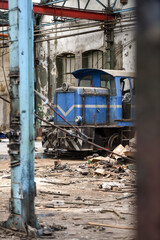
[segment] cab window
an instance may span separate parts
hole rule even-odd
[[[92,75],[87,75],[89,76],[86,76],[80,79],[80,83],[79,86],[82,87],[92,87]]]
[[[125,93],[130,92],[130,85],[129,78],[121,78],[121,87],[122,95]]]
[[[122,102],[122,118],[126,119],[130,119],[131,115],[131,91],[130,82],[130,78],[121,78],[120,82],[121,86]]]
[[[116,89],[115,80],[113,76],[106,74],[101,74],[101,86],[102,88],[106,88],[110,90],[110,95],[115,96],[116,94]]]
[[[130,80],[129,82],[129,78],[122,78],[121,81],[121,87],[122,95],[124,95],[126,93],[130,93],[130,81],[131,81],[132,93],[134,96],[135,94],[135,79],[134,78],[130,78]]]

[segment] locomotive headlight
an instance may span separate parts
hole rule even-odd
[[[78,125],[78,123],[82,122],[82,117],[81,116],[77,116],[75,117],[75,121]]]
[[[65,81],[62,85],[63,92],[64,91],[68,91],[70,84],[66,82]]]

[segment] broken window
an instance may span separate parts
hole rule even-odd
[[[82,53],[82,68],[92,68],[101,69],[106,67],[104,67],[105,63],[104,58],[105,53],[104,55],[103,51],[97,50],[92,50]]]
[[[75,55],[73,54],[69,54],[65,53],[67,54],[62,54],[57,56],[56,59],[57,75],[57,87],[61,87],[63,82],[69,82],[74,85],[75,83],[75,79],[73,75],[71,74],[75,69]]]

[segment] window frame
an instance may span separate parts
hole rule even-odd
[[[104,52],[101,50],[94,49],[92,50],[86,51],[82,53],[82,68],[95,68],[93,69],[97,68],[98,69],[103,68],[104,64]],[[96,64],[94,64],[94,57],[96,54]],[[101,65],[103,66],[99,66],[99,64],[98,64],[101,59],[102,64],[101,62]],[[89,60],[91,60],[91,65],[90,67]],[[101,58],[99,58],[99,54],[101,54]]]
[[[67,82],[73,83],[73,79],[74,79],[73,75],[71,74],[75,69],[75,61],[76,57],[74,53],[63,53],[61,54],[56,56],[56,66],[57,70],[56,79],[56,87],[61,87],[62,83],[65,82],[65,77]],[[72,63],[72,59],[74,60],[74,64]],[[72,65],[74,65],[74,67],[72,70]],[[68,68],[70,72],[67,71]],[[66,75],[70,75],[69,77]],[[68,66],[69,64],[69,68]]]
[[[81,87],[93,87],[93,75],[87,75],[87,76],[83,76],[80,80],[79,78],[79,82],[78,86]],[[90,82],[91,80],[91,86],[81,86],[80,84],[82,80],[84,81],[88,81],[83,78],[88,78],[86,77],[90,76],[91,78]]]
[[[102,88],[109,89],[111,97],[112,96],[116,96],[117,94],[116,87],[116,83],[115,79],[112,75],[105,73],[101,73],[100,76],[100,87]],[[106,87],[102,87],[101,83],[102,81],[102,77],[101,79],[102,75],[105,76],[109,76],[110,78],[108,81],[112,82],[111,81],[111,77],[113,82],[114,80],[114,88],[112,88],[113,89],[111,92],[111,84],[110,83],[110,88]]]

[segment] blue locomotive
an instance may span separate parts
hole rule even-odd
[[[72,73],[77,80],[78,78],[78,86],[76,87],[64,82],[61,88],[56,89],[54,97],[54,109],[61,115],[71,124],[79,129],[81,133],[88,137],[88,140],[106,148],[112,149],[116,146],[121,143],[124,145],[128,144],[129,139],[133,137],[134,133],[135,105],[135,77],[134,73],[124,71],[114,70],[84,69],[80,69]],[[77,138],[75,130],[69,126],[67,124],[61,117],[54,113],[54,125],[59,126],[73,135],[69,135],[54,127],[46,127],[42,133],[42,144],[47,150],[51,148],[55,151],[59,152],[78,151],[88,152],[89,151],[98,151],[94,147],[81,139]]]

